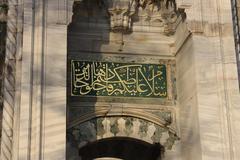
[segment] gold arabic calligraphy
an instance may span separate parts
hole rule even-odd
[[[99,62],[81,61],[71,60],[72,82],[72,96],[82,96],[86,95],[91,96],[116,96],[139,97],[159,97],[163,98],[167,97],[166,65],[156,64],[133,64],[121,63],[103,62]]]

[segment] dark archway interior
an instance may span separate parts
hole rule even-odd
[[[125,160],[162,160],[161,156],[164,151],[164,147],[159,144],[151,144],[137,139],[125,137],[113,137],[111,138],[107,138],[92,142],[89,143],[83,147],[79,149],[79,154],[82,158],[82,160],[92,160],[96,158],[110,157],[115,158],[119,158]]]

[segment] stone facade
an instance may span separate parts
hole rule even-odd
[[[164,160],[238,160],[240,156],[239,120],[240,107],[239,83],[234,38],[231,1],[225,0],[218,1],[200,0],[161,0],[157,1],[147,0],[103,0],[99,1],[77,0],[62,0],[54,1],[32,0],[9,0],[8,23],[6,49],[6,73],[4,81],[5,88],[4,93],[3,134],[0,159],[17,160],[27,160],[78,159],[78,149],[90,142],[113,137],[123,137],[134,138],[149,143],[160,143],[165,149]],[[92,97],[71,97],[71,63],[74,59],[87,61],[120,62],[140,64],[164,64],[167,68],[167,97],[154,99],[154,98]]]

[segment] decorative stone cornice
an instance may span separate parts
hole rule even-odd
[[[179,139],[177,135],[168,130],[167,128],[145,120],[133,117],[125,116],[112,116],[108,117],[99,117],[95,119],[78,124],[68,130],[68,136],[73,136],[75,140],[74,141],[78,143],[78,147],[80,148],[88,142],[106,138],[115,137],[128,137],[141,140],[152,144],[159,143],[163,145],[166,150],[171,150],[174,145]]]
[[[93,133],[94,134],[92,138],[95,140],[110,137],[121,136],[130,137],[142,140],[151,143],[161,143],[167,150],[171,150],[175,143],[179,138],[177,135],[176,125],[175,120],[175,116],[173,112],[167,109],[161,109],[157,114],[137,109],[123,108],[100,108],[102,109],[97,109],[93,112],[88,112],[75,119],[74,121],[69,122],[67,129],[68,133],[72,134],[71,131],[75,132],[77,128],[81,127],[81,131],[88,131],[85,129],[86,125],[91,123],[94,121],[96,125],[92,127],[96,129]],[[82,139],[78,142],[92,140],[89,136],[90,139],[86,139],[84,140]]]
[[[157,25],[159,27],[163,27],[164,29],[164,34],[169,35],[174,34],[175,30],[175,27],[179,17],[181,16],[185,18],[185,15],[183,10],[177,10],[176,0],[121,0],[117,1],[111,0],[112,1],[107,0],[103,0],[104,4],[108,4],[108,11],[110,14],[110,26],[112,31],[115,32],[130,32],[133,22],[133,18],[134,16],[139,17],[135,19],[138,19],[143,20],[148,22],[153,25]]]
[[[176,0],[106,0],[92,1],[90,2],[86,0],[81,1],[75,1],[75,5],[73,11],[74,13],[78,12],[77,15],[81,14],[85,17],[88,17],[85,15],[90,15],[94,12],[98,11],[104,12],[108,17],[110,26],[110,30],[113,32],[124,33],[128,33],[132,32],[133,24],[137,22],[142,21],[146,22],[149,26],[153,26],[155,27],[162,28],[164,35],[170,35],[174,34],[176,30],[176,26],[178,25],[180,21],[183,21],[186,17],[184,10],[177,8]],[[91,10],[85,8],[88,6]]]

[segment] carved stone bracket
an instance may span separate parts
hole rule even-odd
[[[149,22],[149,25],[158,27],[162,27],[165,35],[171,35],[175,33],[177,24],[180,22],[178,21],[184,20],[185,16],[184,12],[183,10],[179,10],[177,9],[177,5],[175,0],[140,0],[138,7],[139,5],[138,13],[139,19],[141,19],[147,22]]]
[[[131,31],[134,15],[135,19],[142,20],[149,22],[150,25],[164,28],[164,34],[169,35],[174,34],[175,30],[177,24],[180,19],[184,19],[186,16],[183,10],[177,10],[177,6],[175,0],[124,0],[120,1],[115,1],[112,6],[111,8],[108,8],[111,18],[111,30],[117,32],[122,32]]]
[[[124,0],[114,1],[112,0],[111,5],[112,6],[108,8],[108,10],[110,14],[110,22],[111,30],[115,32],[127,32],[131,31],[133,20],[134,15],[139,18],[134,18],[137,19],[141,19],[150,23],[150,25],[155,25],[159,27],[164,27],[164,33],[168,35],[173,34],[175,31],[175,25],[177,22],[179,15],[185,15],[180,13],[182,13],[182,11],[177,11],[177,6],[175,0]]]
[[[136,12],[137,8],[137,4],[135,0],[128,0],[126,1],[113,1],[111,7],[108,8],[108,11],[110,15],[110,22],[111,30],[114,32],[127,32],[131,30],[132,24],[132,17]]]

